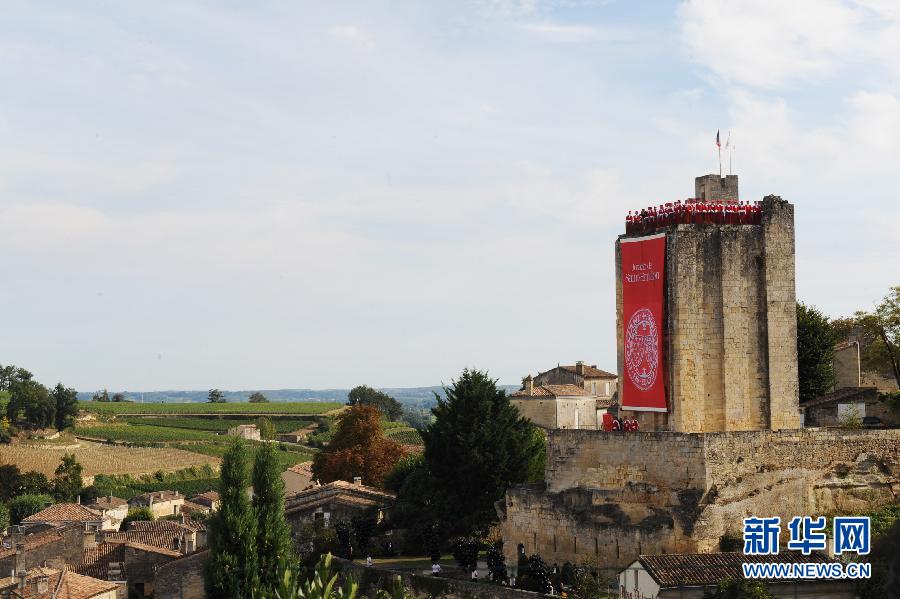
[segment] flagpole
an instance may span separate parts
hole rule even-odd
[[[719,169],[719,176],[721,179],[722,174],[722,170],[721,151],[721,147],[719,144],[718,149]]]

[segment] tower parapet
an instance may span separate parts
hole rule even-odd
[[[640,405],[628,397],[625,330],[623,287],[622,241],[640,242],[640,230],[619,237],[616,243],[618,373],[620,382],[620,401],[625,415],[637,418],[643,430],[670,430],[682,432],[702,432],[800,428],[796,344],[793,205],[773,195],[754,205],[753,219],[729,221],[727,209],[711,219],[661,219],[649,232],[665,234],[664,279],[659,363],[665,386],[666,410],[626,411],[623,406]],[[720,180],[735,199],[730,208],[737,209],[737,177],[721,178],[711,175],[696,178],[698,195],[720,193],[723,187],[707,186],[700,190],[701,182]],[[630,347],[635,347],[635,339],[629,339]]]

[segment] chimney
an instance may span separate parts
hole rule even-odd
[[[50,501],[46,501],[44,504],[44,509],[51,507],[54,504]]]
[[[362,486],[362,478],[358,476],[357,476],[353,478],[353,484],[357,486]]]
[[[36,594],[42,594],[48,592],[49,581],[49,577],[44,575],[40,575],[34,579],[34,586]]]
[[[533,378],[530,374],[525,377],[524,382],[524,389],[525,393],[529,396],[533,395]]]
[[[21,592],[24,597],[24,593],[27,575],[26,571],[20,571],[17,575],[19,579],[18,588]]]
[[[179,497],[179,491],[177,490],[175,490],[174,494],[176,498]]]
[[[24,556],[25,550],[25,544],[21,542],[17,542],[15,546],[15,555],[14,570],[17,575],[24,575],[26,569],[25,566]]]
[[[81,503],[81,498],[80,494],[78,494],[76,500],[76,502],[79,506]]]
[[[97,547],[97,533],[92,530],[85,530],[83,533],[83,549],[93,549]]]
[[[580,360],[576,362],[576,374],[582,376],[584,375],[584,362]]]
[[[107,500],[110,505],[111,505],[112,496],[110,493],[107,497]]]

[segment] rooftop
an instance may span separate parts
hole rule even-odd
[[[32,599],[90,599],[118,589],[118,585],[114,583],[79,574],[70,570],[59,570],[42,567],[32,569],[27,572],[25,590],[21,591],[13,590],[12,597]],[[14,577],[7,577],[0,580],[0,589],[6,590],[18,586],[18,580]],[[46,590],[39,592],[35,582],[42,577],[46,579]]]
[[[60,526],[38,532],[26,534],[15,539],[16,540],[9,539],[9,547],[6,547],[6,538],[4,541],[4,546],[0,547],[0,559],[6,558],[15,554],[15,543],[24,543],[26,551],[38,548],[53,542],[63,540],[63,532],[70,529],[76,525]]]
[[[589,395],[585,389],[580,386],[569,384],[563,385],[534,385],[531,395],[524,389],[511,393],[509,397],[560,397],[583,396]]]
[[[94,502],[87,504],[88,508],[97,510],[104,509],[110,510],[129,505],[126,500],[110,495],[111,496],[98,497]]]
[[[70,503],[58,503],[50,506],[33,515],[27,517],[22,520],[23,523],[40,522],[91,522],[100,521],[102,517],[101,513],[97,511],[80,504]]]
[[[285,513],[290,513],[315,507],[323,503],[336,501],[342,503],[372,507],[391,503],[396,499],[396,495],[365,485],[359,485],[343,481],[335,481],[322,485],[314,486],[298,492],[285,498]]]
[[[133,497],[128,503],[132,505],[148,505],[151,500],[155,503],[177,500],[183,500],[184,496],[177,491],[165,490],[146,493]]]
[[[818,552],[805,557],[801,552],[783,551],[776,555],[749,556],[739,552],[731,552],[700,554],[684,554],[640,555],[638,561],[653,579],[662,587],[695,586],[715,585],[723,581],[744,579],[741,563],[828,563],[833,561],[824,554]]]

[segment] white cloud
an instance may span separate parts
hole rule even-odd
[[[346,25],[344,26],[334,26],[327,29],[328,34],[336,38],[354,45],[365,50],[371,50],[376,46],[368,34],[358,27],[353,25]]]
[[[521,25],[522,29],[538,37],[547,41],[562,43],[610,42],[623,42],[636,40],[635,32],[620,28],[567,24],[548,22],[539,23],[529,23]]]
[[[678,10],[682,39],[692,60],[709,69],[720,79],[760,88],[772,89],[798,82],[817,81],[838,74],[844,69],[864,63],[871,63],[900,73],[900,43],[896,40],[900,29],[896,5],[868,0],[794,0],[790,2],[779,0],[687,0]]]

